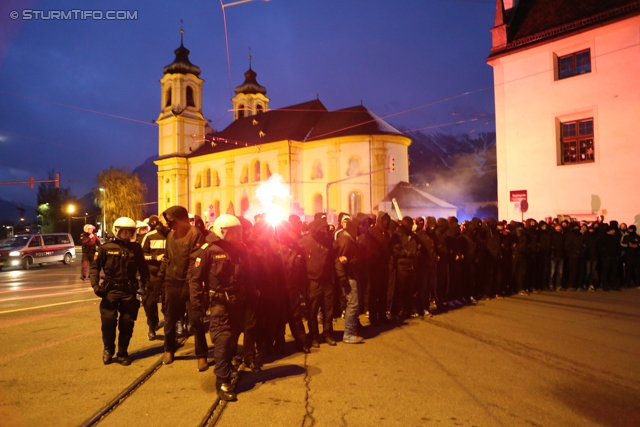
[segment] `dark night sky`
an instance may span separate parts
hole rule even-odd
[[[61,173],[63,184],[80,198],[95,186],[97,173],[111,166],[137,166],[157,153],[157,127],[151,122],[159,115],[162,68],[172,62],[180,40],[180,19],[184,19],[184,44],[191,51],[190,60],[201,68],[204,81],[203,112],[213,127],[220,130],[231,122],[231,91],[227,61],[222,10],[219,0],[165,1],[34,1],[4,0],[0,6],[0,178],[1,182],[45,179],[52,168]],[[493,111],[492,69],[484,62],[490,50],[490,34],[495,6],[495,0],[272,0],[267,3],[258,1],[226,7],[232,87],[242,84],[247,66],[250,46],[258,82],[267,88],[271,110],[318,98],[330,109],[339,109],[361,104],[399,128],[454,133],[494,130]],[[137,11],[137,20],[25,20],[21,17],[24,10],[114,10]],[[0,187],[0,198],[36,206],[36,191],[25,185],[4,185]],[[12,20],[9,12],[18,11],[20,18]],[[465,119],[464,124],[447,125]]]

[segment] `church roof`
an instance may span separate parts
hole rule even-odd
[[[256,79],[257,74],[250,66],[249,70],[244,73],[245,79],[243,84],[235,88],[235,94],[261,94],[266,95],[267,91],[265,87],[261,86]]]
[[[176,56],[174,62],[168,65],[163,68],[163,74],[192,74],[196,76],[199,76],[202,70],[197,66],[191,63],[188,57],[190,52],[187,48],[185,48],[181,42],[181,46],[174,51]]]
[[[195,157],[245,146],[250,146],[286,140],[304,142],[327,138],[354,135],[389,134],[403,134],[362,106],[353,107],[329,112],[320,100],[313,100],[307,102],[265,112],[236,120],[223,130],[218,132],[212,132],[206,135],[207,142],[188,156]],[[213,141],[215,146],[208,142]]]
[[[418,189],[407,182],[401,181],[393,188],[381,202],[390,202],[395,198],[400,209],[423,208],[456,208],[456,206],[450,204],[428,193]]]
[[[498,52],[494,52],[493,56],[501,54],[506,51],[535,43],[543,42],[610,21],[632,15],[640,13],[640,0],[520,0],[514,8],[507,11],[505,19],[508,29],[507,47]],[[496,0],[502,4],[504,0]],[[496,13],[501,13],[499,8]]]

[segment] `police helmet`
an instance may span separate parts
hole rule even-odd
[[[126,217],[119,217],[114,223],[112,229],[114,235],[116,239],[120,239],[119,234],[120,230],[127,229],[131,230],[132,234],[131,241],[135,241],[136,231],[136,222],[130,218]]]
[[[224,240],[228,229],[234,227],[242,227],[239,219],[232,215],[227,214],[223,214],[216,219],[213,224],[213,233],[220,238]]]

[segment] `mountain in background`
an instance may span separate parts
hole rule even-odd
[[[157,166],[153,163],[158,157],[157,155],[148,158],[143,164],[135,168],[133,172],[137,174],[139,179],[147,188],[146,202],[148,203],[145,207],[144,211],[145,211],[147,217],[153,214],[157,214],[158,188],[158,183]]]

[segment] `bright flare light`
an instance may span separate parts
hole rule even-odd
[[[257,206],[258,213],[266,213],[266,219],[270,224],[274,226],[287,219],[290,206],[290,195],[289,186],[283,182],[283,178],[278,174],[274,174],[266,181],[259,186],[256,191],[256,198],[261,206]]]

